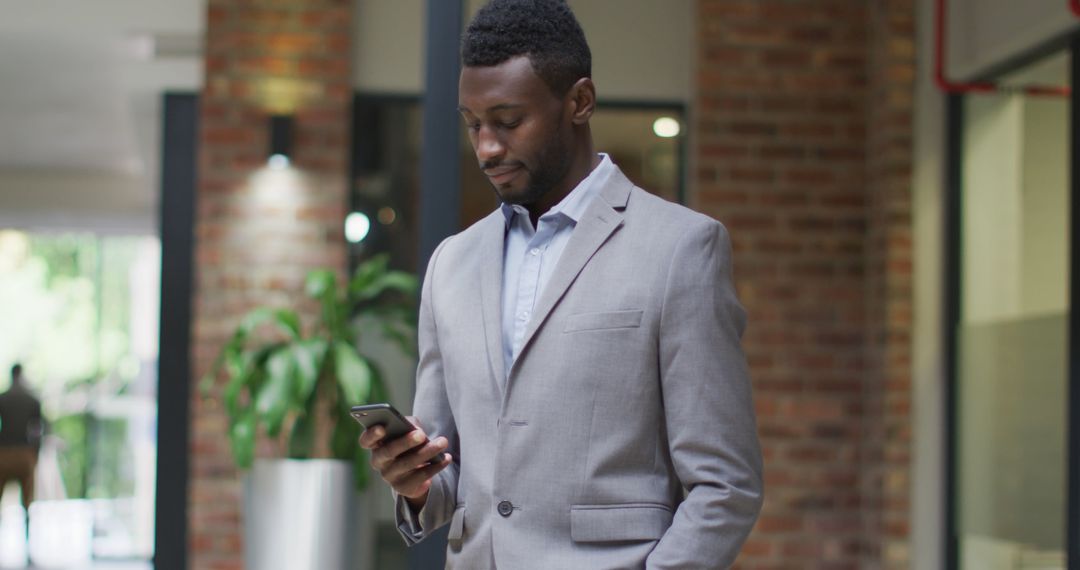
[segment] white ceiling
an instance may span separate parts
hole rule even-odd
[[[203,77],[199,55],[205,0],[97,0],[90,2],[67,0],[0,0],[0,96],[0,227],[51,228],[56,213],[82,188],[95,187],[95,198],[75,200],[89,208],[58,219],[83,220],[79,229],[131,231],[115,227],[117,210],[137,213],[144,230],[152,230],[158,164],[161,94],[168,90],[197,91]]]
[[[0,72],[5,88],[0,91],[0,169],[51,169],[138,172],[139,164],[135,155],[131,119],[125,106],[126,98],[115,59],[100,38],[63,36],[21,31],[12,33],[5,31],[0,37]]]

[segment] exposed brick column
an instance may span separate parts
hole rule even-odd
[[[876,54],[910,49],[911,31],[889,25],[888,36],[867,24],[878,21],[881,5],[860,0],[698,0],[698,86],[695,109],[696,208],[723,221],[733,233],[736,287],[751,316],[744,342],[753,376],[760,433],[765,453],[767,498],[762,516],[739,562],[741,568],[855,568],[877,563],[886,549],[898,559],[906,540],[907,456],[897,439],[911,427],[906,402],[909,371],[900,363],[909,343],[905,336],[884,336],[883,320],[869,315],[887,313],[900,320],[910,306],[910,290],[882,287],[901,282],[899,273],[868,275],[888,255],[891,270],[904,267],[898,247],[882,248],[867,239],[885,232],[899,246],[910,220],[882,208],[884,195],[892,206],[906,189],[911,153],[870,158],[868,154],[898,141],[910,126],[910,83],[904,119],[904,83],[867,75],[882,59]],[[895,3],[883,21],[906,20],[909,26],[914,8]],[[866,407],[879,405],[890,413],[880,424]]]
[[[270,0],[208,0],[205,55],[205,80],[201,103],[193,354],[195,381],[208,370],[217,352],[242,315],[255,306],[295,304],[302,296],[304,275],[313,267],[346,268],[346,253],[341,229],[347,202],[349,128],[351,107],[350,46],[353,2],[346,0],[307,0],[301,3]],[[215,398],[205,400],[193,389],[189,507],[189,562],[193,569],[242,569],[242,517],[240,475],[234,466],[228,447],[227,421]],[[265,167],[269,141],[268,116],[276,112],[295,115],[292,169],[274,172]]]
[[[906,569],[910,563],[909,541],[911,421],[912,256],[911,186],[915,55],[914,6],[912,0],[874,0],[868,3],[870,36],[867,162],[868,228],[867,253],[868,363],[863,444],[863,482],[864,527],[867,533],[862,568]]]

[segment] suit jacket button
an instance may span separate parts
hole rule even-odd
[[[513,506],[511,502],[505,500],[500,502],[497,506],[497,510],[500,515],[504,517],[508,517],[512,514],[513,510]]]

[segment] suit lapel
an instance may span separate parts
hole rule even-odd
[[[608,182],[599,189],[599,195],[592,200],[572,233],[568,242],[538,300],[525,333],[522,347],[514,366],[528,348],[531,340],[581,271],[593,256],[623,222],[622,210],[626,207],[632,185],[616,168]]]
[[[501,325],[503,266],[505,233],[505,218],[502,212],[498,209],[483,221],[483,228],[480,248],[480,290],[485,342],[493,378],[501,393],[505,383],[505,367],[503,355],[502,327]]]

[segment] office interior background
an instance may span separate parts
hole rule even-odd
[[[1080,569],[1080,371],[1076,295],[1080,128],[1076,113],[1080,42],[1080,1],[1059,0],[569,0],[591,43],[600,109],[593,121],[597,144],[642,187],[719,219],[733,234],[736,288],[750,315],[745,343],[766,463],[767,501],[738,562],[740,568]],[[481,4],[476,0],[104,0],[92,3],[39,0],[4,4],[0,40],[0,370],[21,361],[51,423],[41,454],[28,547],[15,487],[0,502],[0,567],[243,569],[246,477],[230,456],[220,384],[201,391],[199,381],[242,316],[255,306],[296,306],[309,269],[329,267],[343,277],[375,253],[388,252],[394,267],[418,272],[437,237],[467,226],[497,205],[458,126],[455,78],[428,64],[456,59],[452,35]],[[375,483],[356,500],[366,568],[425,567],[437,553],[408,553],[394,532],[389,492]],[[382,363],[393,403],[409,409],[414,363],[374,333],[360,341]],[[286,116],[291,125],[289,167],[268,165],[271,116]],[[280,445],[263,440],[259,456],[281,456]]]

